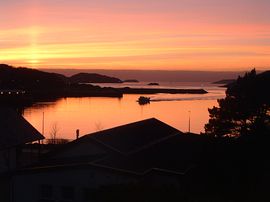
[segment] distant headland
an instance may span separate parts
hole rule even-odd
[[[92,73],[94,72],[98,74],[106,75],[112,77],[121,78],[123,81],[133,79],[137,80],[141,82],[145,82],[149,83],[154,81],[163,82],[180,82],[178,81],[185,82],[213,82],[221,80],[225,78],[236,78],[240,75],[244,75],[246,71],[216,71],[182,70],[140,70],[132,69],[134,70],[116,69],[77,69],[73,68],[65,69],[57,69],[39,69],[43,71],[57,73],[62,74],[68,77],[82,72],[88,73]]]
[[[94,73],[78,73],[69,77],[58,73],[53,73],[22,67],[18,67],[16,68],[12,66],[4,64],[0,64],[0,89],[4,92],[14,91],[24,92],[23,96],[20,95],[20,98],[27,98],[26,100],[38,101],[64,97],[116,97],[121,98],[125,94],[153,94],[160,93],[187,94],[185,93],[194,94],[203,94],[208,92],[203,89],[183,89],[141,88],[122,88],[102,87],[88,83],[124,83],[121,79]],[[9,93],[0,95],[0,101],[2,101],[10,98]],[[133,79],[132,82],[138,82]]]
[[[235,79],[224,79],[222,80],[221,80],[213,82],[213,84],[224,84],[225,85],[230,84],[236,81]]]

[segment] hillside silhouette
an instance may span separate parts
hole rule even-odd
[[[61,74],[44,72],[39,70],[22,67],[16,68],[12,66],[4,64],[0,64],[0,90],[22,90],[26,92],[25,95],[29,101],[29,98],[33,99],[34,101],[42,99],[53,99],[61,97],[80,97],[85,96],[118,97],[122,97],[122,93],[118,92],[118,91],[111,88],[102,88],[98,86],[80,84],[86,82],[119,82],[122,80],[115,78],[107,77],[102,75],[94,74],[78,74],[71,77],[67,77]]]
[[[185,93],[194,94],[204,94],[208,92],[203,89],[191,89],[155,88],[131,88],[127,87],[123,88],[101,87],[96,85],[92,85],[88,83],[123,83],[123,81],[117,78],[94,73],[79,73],[69,77],[65,76],[61,74],[44,72],[39,70],[20,67],[16,68],[5,64],[0,64],[0,89],[9,93],[10,90],[17,91],[25,91],[28,99],[32,98],[36,101],[43,101],[40,99],[46,99],[65,97],[121,97],[125,94],[155,94],[160,93],[181,94]]]
[[[67,85],[68,81],[68,78],[60,74],[44,72],[38,70],[21,67],[17,68],[4,64],[0,64],[0,88],[3,89],[12,89],[35,90],[41,90],[45,89],[48,90],[52,88],[54,89],[57,88],[63,88]]]
[[[120,79],[103,75],[98,74],[94,73],[78,73],[68,78],[69,82],[72,83],[122,83],[122,81]]]
[[[103,75],[92,73],[79,73],[74,75],[70,77],[67,77],[61,74],[44,72],[39,70],[22,67],[17,68],[4,64],[0,64],[0,88],[17,89],[25,89],[30,90],[39,89],[47,89],[51,87],[56,88],[62,88],[70,84],[83,83],[123,83],[120,79]]]

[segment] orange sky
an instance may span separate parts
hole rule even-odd
[[[206,70],[244,70],[255,67],[259,70],[270,69],[270,11],[270,0],[264,0],[165,0],[94,0],[90,1],[86,0],[9,0],[0,2],[0,63],[6,63],[18,66],[25,66],[41,68],[72,68],[117,69],[153,69]]]

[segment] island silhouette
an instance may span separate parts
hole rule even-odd
[[[157,88],[138,88],[120,87],[116,88],[108,87],[101,87],[95,84],[102,83],[124,83],[121,79],[94,73],[78,73],[69,77],[56,73],[51,73],[24,67],[20,67],[16,68],[6,64],[0,64],[0,90],[2,90],[2,94],[0,94],[0,102],[5,102],[12,103],[14,100],[20,103],[28,103],[45,100],[54,99],[65,97],[114,97],[121,98],[125,94],[154,94],[158,93],[185,94],[204,94],[208,92],[203,89],[189,89]],[[17,95],[11,96],[11,91],[20,92],[24,92],[22,97]],[[133,82],[137,80],[132,80]]]

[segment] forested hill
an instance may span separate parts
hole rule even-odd
[[[122,81],[120,79],[112,77],[110,77],[103,75],[92,73],[79,73],[74,75],[68,78],[71,83],[122,83]]]
[[[4,64],[0,64],[0,88],[5,89],[25,89],[30,90],[39,89],[60,88],[62,88],[67,84],[68,80],[66,77],[60,74],[52,73],[45,72],[33,69],[21,67],[17,68]]]
[[[67,77],[61,74],[44,72],[39,70],[21,67],[16,68],[5,64],[0,64],[0,88],[5,89],[24,89],[28,90],[45,89],[55,89],[64,88],[67,84],[86,83],[119,83],[123,82],[119,79],[102,75],[91,73],[81,73],[74,75],[70,77]]]

